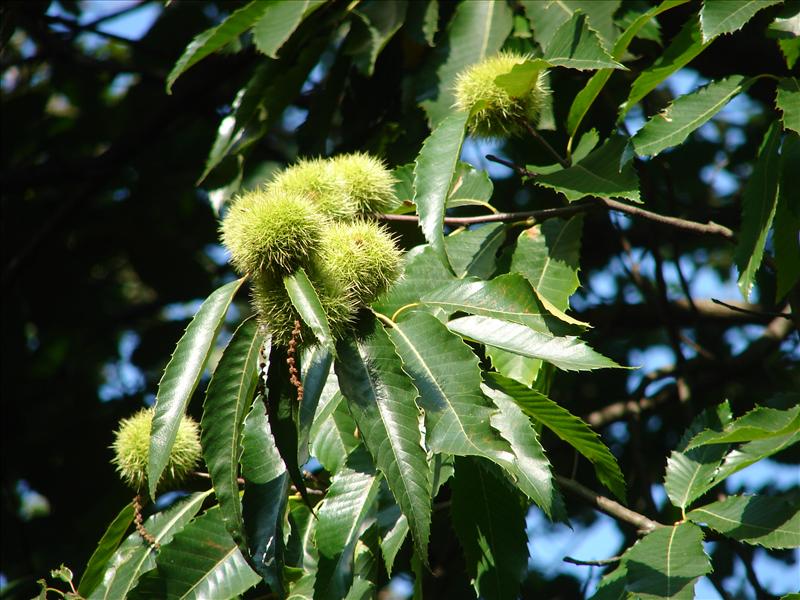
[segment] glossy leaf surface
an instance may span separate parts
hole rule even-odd
[[[221,286],[205,300],[182,336],[166,368],[159,384],[152,426],[147,474],[150,495],[154,498],[158,482],[168,462],[181,419],[202,375],[217,336],[221,328],[229,306],[244,279],[240,279]]]

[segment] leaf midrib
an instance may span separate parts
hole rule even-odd
[[[754,529],[760,530],[766,533],[779,533],[791,535],[797,535],[799,532],[780,528],[772,528],[745,521],[735,520],[713,512],[704,508],[698,508],[691,512],[699,513],[697,512],[704,513],[729,523],[737,525],[750,527]]]
[[[474,444],[464,429],[458,414],[454,409],[447,395],[441,387],[429,367],[427,363],[419,353],[415,346],[402,330],[399,324],[395,324],[393,329],[401,335],[414,355],[416,356],[428,375],[429,380],[433,382],[441,398],[445,399],[450,412],[455,418],[463,437],[480,456],[485,456],[484,452]]]
[[[672,141],[673,139],[680,138],[683,132],[687,130],[691,131],[697,127],[696,123],[702,123],[709,119],[718,111],[720,106],[725,104],[734,96],[740,93],[743,88],[741,83],[732,90],[711,107],[686,124],[666,136],[655,139],[649,143],[642,144],[637,150],[641,155],[646,153],[645,149],[662,144],[667,140]],[[707,87],[706,89],[698,93],[695,99],[699,99],[703,91],[709,91]]]

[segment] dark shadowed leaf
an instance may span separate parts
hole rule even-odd
[[[84,597],[89,597],[102,581],[104,571],[109,560],[116,550],[128,529],[133,522],[134,515],[133,504],[128,504],[118,514],[105,531],[90,559],[78,585],[78,593]]]
[[[620,121],[628,111],[670,75],[687,64],[710,44],[712,40],[703,41],[698,20],[697,18],[690,18],[663,53],[652,66],[642,71],[632,85],[628,98],[621,106],[619,112]]]
[[[639,179],[630,161],[620,169],[621,160],[627,141],[624,137],[614,136],[584,158],[569,168],[546,174],[537,175],[534,181],[538,186],[550,188],[562,193],[570,202],[582,199],[587,196],[595,196],[609,198],[617,197],[639,202]]]
[[[785,496],[774,497],[760,496],[731,496],[722,501],[712,503],[693,510],[687,514],[687,518],[698,524],[705,524],[712,529],[724,535],[740,541],[769,548],[793,548],[800,547],[800,504],[796,493]]]
[[[284,464],[275,445],[263,404],[263,397],[259,396],[254,402],[244,424],[242,463],[242,473],[246,481],[242,502],[243,510],[243,522],[249,556],[249,562],[274,592],[279,593],[283,590],[283,526],[289,480]]]
[[[242,450],[242,435],[245,417],[251,406],[257,380],[259,353],[263,340],[255,319],[250,318],[238,327],[222,356],[207,390],[201,425],[201,441],[205,460],[219,505],[219,513],[234,541],[243,546],[241,503],[237,481],[239,461]]]
[[[368,42],[356,51],[355,63],[365,75],[372,76],[378,56],[404,23],[408,4],[407,0],[382,0],[378,2],[373,0],[359,5],[352,13],[359,18],[368,32]]]
[[[296,390],[291,382],[287,362],[287,348],[273,344],[270,351],[267,375],[267,398],[266,403],[268,420],[274,443],[284,463],[290,479],[304,499],[310,504],[301,470],[302,464],[300,459],[307,455],[307,448],[301,450],[299,446],[299,414],[300,408],[296,398]],[[299,356],[295,357],[298,370],[302,372]]]
[[[781,138],[781,127],[779,121],[774,121],[765,135],[759,150],[757,161],[746,185],[742,201],[742,212],[741,229],[734,259],[739,270],[738,284],[744,299],[749,300],[758,268],[761,264],[768,233],[776,211],[781,167],[781,157],[779,153]]]
[[[171,93],[172,86],[179,76],[195,64],[207,56],[235,40],[261,18],[273,3],[253,1],[234,12],[219,25],[196,36],[186,48],[172,69],[167,78],[167,93]]]
[[[800,239],[797,234],[800,229],[800,200],[792,183],[800,169],[800,138],[796,133],[786,132],[781,152],[782,156],[782,169],[778,200],[774,222],[774,255],[777,271],[776,294],[776,302],[782,300],[800,279]]]
[[[526,571],[528,554],[525,527],[525,513],[518,497],[490,464],[479,464],[477,459],[457,457],[456,462],[456,474],[452,484],[452,511],[453,525],[464,552],[468,573],[479,596],[488,600],[501,600],[518,598],[520,583]]]
[[[177,433],[180,421],[203,373],[207,361],[223,322],[229,306],[244,279],[239,279],[220,287],[205,300],[180,339],[159,383],[152,425],[147,474],[150,495],[154,498],[158,482],[167,464]]]

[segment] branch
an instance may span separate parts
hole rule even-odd
[[[622,557],[617,556],[606,559],[594,560],[582,560],[574,558],[569,556],[565,556],[562,560],[569,563],[581,566],[604,566],[618,563]]]
[[[711,302],[717,305],[725,307],[731,311],[762,317],[777,317],[791,319],[791,315],[789,314],[777,312],[759,311],[724,302],[715,298],[711,298]]]
[[[652,520],[645,516],[629,509],[615,501],[598,494],[574,480],[556,474],[555,476],[559,485],[574,494],[594,505],[595,508],[619,520],[635,526],[637,530],[643,533],[648,533],[664,525]]]
[[[567,217],[603,208],[627,214],[649,220],[658,224],[698,234],[719,236],[731,241],[735,238],[733,231],[726,227],[712,222],[705,224],[675,217],[666,216],[605,198],[593,198],[589,200],[577,202],[564,207],[508,213],[500,213],[469,217],[444,217],[443,222],[447,225],[464,226],[474,224],[494,222],[510,222],[525,221],[531,225],[551,218],[562,217]],[[387,221],[394,221],[417,222],[420,218],[416,215],[379,214],[378,218]]]

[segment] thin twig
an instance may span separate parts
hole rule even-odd
[[[530,178],[535,177],[535,173],[525,168],[505,159],[496,156],[492,154],[488,154],[484,156],[488,161],[497,163],[507,167],[514,170],[521,176]]]
[[[531,136],[537,140],[542,146],[546,148],[549,152],[564,169],[571,167],[571,162],[560,155],[539,133],[528,121],[521,121]]]
[[[714,298],[710,298],[712,303],[725,307],[732,311],[763,317],[777,317],[791,320],[791,315],[783,312],[757,311],[750,310],[742,307],[733,305]]]
[[[574,558],[569,556],[565,556],[562,560],[569,563],[581,566],[603,566],[615,564],[620,561],[621,557],[617,556],[611,557],[607,559],[593,560],[582,560]]]
[[[600,495],[572,479],[564,477],[560,475],[556,475],[556,479],[559,485],[575,495],[580,497],[592,504],[599,510],[619,520],[635,526],[637,530],[643,533],[648,533],[664,525],[630,509],[609,498]]]
[[[482,223],[526,221],[531,225],[552,218],[564,218],[602,208],[628,214],[649,220],[662,225],[698,234],[719,236],[732,241],[734,237],[733,231],[721,225],[711,222],[706,224],[659,214],[612,200],[604,198],[593,198],[587,201],[577,202],[564,207],[508,213],[500,213],[470,217],[444,217],[443,222],[447,225],[463,226]],[[379,214],[378,218],[387,221],[417,222],[420,218],[416,215]]]

